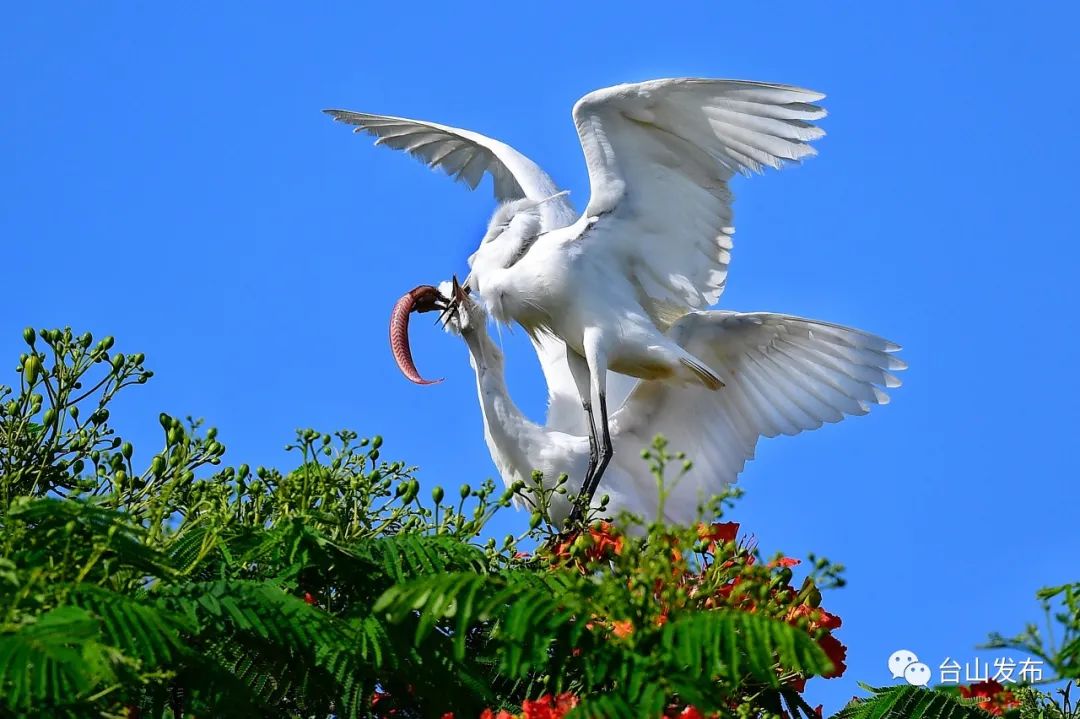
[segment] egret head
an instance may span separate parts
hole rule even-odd
[[[453,281],[443,281],[438,287],[439,294],[452,299],[450,311],[447,313],[444,326],[447,331],[453,334],[468,336],[483,328],[487,319],[487,314],[482,304],[472,299],[469,288],[458,284],[455,277]]]
[[[408,332],[410,315],[414,312],[442,311],[441,319],[445,318],[448,330],[463,334],[471,332],[483,324],[483,309],[468,297],[469,289],[460,286],[455,276],[452,282],[443,282],[438,289],[429,285],[418,286],[401,297],[395,304],[391,315],[389,335],[391,349],[398,367],[409,380],[419,384],[434,384],[443,380],[425,380],[416,369],[412,356]]]

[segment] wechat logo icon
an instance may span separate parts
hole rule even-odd
[[[897,650],[891,654],[888,660],[888,667],[893,679],[904,679],[911,685],[924,687],[928,685],[931,679],[931,672],[929,666],[920,662],[914,652],[907,650]]]

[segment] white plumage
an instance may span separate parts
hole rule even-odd
[[[615,457],[600,483],[594,506],[604,494],[609,495],[608,514],[614,517],[624,510],[650,520],[657,518],[660,503],[654,479],[638,454],[658,434],[666,435],[674,449],[685,451],[694,461],[693,468],[680,482],[670,485],[663,520],[685,524],[697,519],[697,507],[735,481],[762,436],[791,435],[842,419],[846,414],[864,414],[871,405],[889,401],[883,389],[900,385],[891,372],[905,367],[893,354],[899,347],[878,337],[850,328],[779,314],[711,311],[686,314],[668,331],[672,337],[712,363],[727,385],[717,394],[660,382],[635,381],[624,403],[613,412],[610,423]],[[458,314],[450,317],[447,327],[466,341],[474,370],[489,451],[507,487],[519,480],[530,484],[533,470],[541,470],[547,490],[562,473],[567,474],[570,494],[580,490],[590,451],[588,437],[533,423],[520,412],[509,395],[503,377],[503,354],[488,335],[484,310],[478,303],[465,299]],[[551,507],[552,519],[561,526],[571,511],[565,496],[555,496]],[[445,296],[452,296],[446,283],[440,289]]]
[[[584,490],[590,497],[613,452],[608,407],[618,407],[633,387],[642,413],[648,397],[691,403],[684,410],[653,411],[655,431],[683,438],[703,451],[732,452],[738,467],[724,475],[733,479],[759,435],[788,434],[861,412],[884,397],[872,384],[886,385],[895,380],[876,376],[899,361],[883,359],[891,345],[852,330],[775,315],[690,314],[717,302],[726,282],[733,235],[730,181],[734,174],[756,172],[815,154],[809,142],[825,134],[811,122],[824,117],[820,93],[788,86],[746,81],[681,78],[615,86],[589,93],[574,106],[573,115],[589,173],[591,198],[580,216],[548,175],[533,162],[501,142],[464,130],[404,118],[331,110],[330,115],[378,137],[377,143],[404,150],[475,188],[484,173],[491,174],[499,206],[477,251],[469,259],[471,271],[468,281],[494,319],[523,325],[535,345],[549,388],[548,429],[593,439]],[[758,341],[735,354],[731,343]]]

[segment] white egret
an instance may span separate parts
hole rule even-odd
[[[608,370],[638,378],[720,389],[725,384],[720,371],[664,333],[685,314],[714,304],[725,286],[733,230],[729,181],[736,172],[755,172],[814,154],[808,143],[825,133],[810,122],[826,115],[814,102],[823,94],[788,86],[746,81],[681,78],[615,86],[590,93],[576,103],[572,114],[583,148],[592,190],[588,206],[576,220],[568,201],[536,164],[502,143],[465,130],[415,120],[334,110],[329,114],[379,137],[378,143],[405,150],[475,186],[486,171],[493,176],[496,197],[503,203],[496,211],[480,246],[470,259],[471,273],[465,284],[477,290],[493,319],[519,323],[535,340],[551,393],[563,404],[573,391],[584,410],[591,449],[582,495],[591,498],[614,452],[608,414]],[[571,383],[561,366],[564,356]],[[776,386],[761,391],[783,392]]]
[[[904,368],[894,344],[859,330],[776,313],[691,312],[678,319],[667,332],[669,338],[712,366],[725,384],[723,392],[701,392],[697,387],[638,380],[623,403],[612,413],[610,437],[616,453],[598,488],[609,497],[608,511],[613,517],[625,510],[645,518],[687,524],[697,517],[697,507],[735,481],[747,461],[753,458],[758,438],[793,434],[868,411],[871,405],[889,401],[884,389],[901,384],[890,371]],[[484,306],[452,290],[449,282],[439,287],[421,286],[400,298],[391,317],[390,341],[400,369],[413,381],[424,382],[414,366],[408,343],[408,317],[411,312],[441,309],[458,296],[458,310],[448,316],[447,329],[465,339],[475,374],[487,445],[492,459],[507,487],[520,480],[530,487],[533,470],[541,470],[548,492],[562,473],[568,475],[568,496],[576,495],[590,458],[590,438],[551,427],[537,425],[523,415],[510,397],[504,379],[503,354],[488,335]],[[674,448],[685,452],[694,461],[690,472],[667,490],[661,518],[658,488],[639,452],[658,434],[664,434]],[[548,508],[551,520],[562,528],[572,509],[565,496],[554,495]]]

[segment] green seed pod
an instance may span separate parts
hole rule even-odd
[[[470,496],[472,492],[471,487],[467,484],[463,484],[460,489],[460,495],[461,499],[465,499]]]
[[[376,435],[372,440],[372,444],[373,448],[377,449],[383,445],[383,439],[381,435]]]
[[[23,331],[23,337],[25,342],[33,348],[36,338],[35,330],[31,327],[26,327]]]
[[[106,336],[101,342],[102,348],[107,351],[113,346],[114,342],[114,338],[111,336]]]
[[[45,426],[49,426],[53,424],[56,418],[57,414],[54,408],[50,407],[44,413],[42,421]]]
[[[150,468],[153,475],[160,477],[166,469],[166,461],[162,456],[158,455],[152,459]]]
[[[444,497],[444,489],[440,486],[436,486],[432,491],[432,498],[436,505],[440,504]]]
[[[369,452],[368,456],[373,463],[379,459],[380,453],[378,449],[374,449]]]
[[[91,415],[91,421],[97,425],[102,424],[107,421],[110,415],[109,410],[105,408],[100,408]]]
[[[79,338],[79,343],[81,347],[85,349],[89,347],[93,340],[93,335],[89,332],[84,332]]]
[[[117,470],[114,474],[114,484],[118,487],[122,487],[125,483],[127,479],[127,475],[125,471],[121,469],[122,470]]]
[[[182,436],[182,431],[175,427],[173,427],[168,430],[167,437],[167,441],[169,445],[177,444]]]
[[[238,469],[238,477],[242,479],[247,477],[249,475],[250,469],[247,464],[241,464]]]
[[[122,368],[125,362],[125,358],[123,354],[117,353],[112,357],[111,362],[114,372],[119,372]]]
[[[131,459],[133,452],[133,445],[129,442],[124,442],[121,446],[121,452],[124,457],[129,460]]]
[[[41,359],[35,354],[30,354],[24,362],[22,368],[24,381],[29,385],[33,385],[42,369]]]
[[[77,476],[83,471],[84,467],[84,463],[82,459],[77,459],[72,463],[71,468],[73,474]]]
[[[146,356],[142,353],[137,353],[132,357],[132,361],[135,366],[141,366]]]
[[[79,408],[73,405],[68,408],[69,415],[73,418],[77,420],[79,413]]]
[[[530,530],[533,530],[540,526],[543,520],[543,515],[539,512],[533,512],[530,518],[529,527]]]

